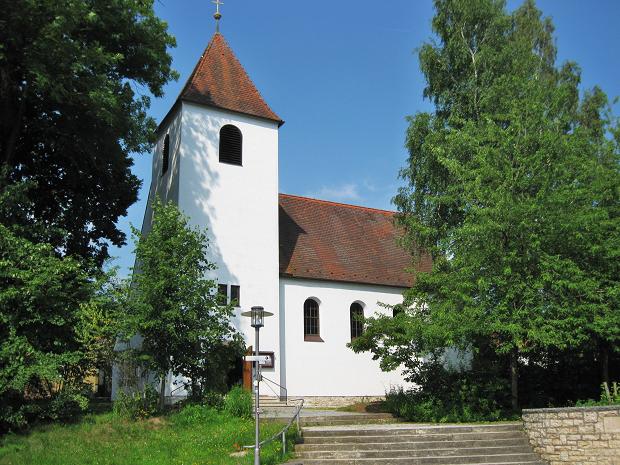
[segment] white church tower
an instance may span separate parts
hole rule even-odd
[[[192,224],[206,229],[210,240],[209,259],[217,265],[211,276],[219,283],[221,293],[227,295],[230,302],[237,302],[234,324],[244,334],[248,348],[253,344],[253,331],[247,318],[240,317],[240,313],[257,304],[274,313],[261,332],[261,351],[274,352],[274,369],[263,369],[265,376],[280,384],[279,351],[278,176],[278,131],[283,122],[267,105],[221,34],[217,32],[212,38],[176,101],[158,128],[158,141],[155,149],[149,203],[157,196],[166,201],[173,201],[189,217]],[[148,205],[142,229],[147,232],[150,226],[152,212]]]

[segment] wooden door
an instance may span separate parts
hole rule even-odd
[[[252,378],[253,364],[252,362],[248,362],[244,360],[243,365],[243,387],[245,390],[252,391]],[[247,351],[246,350],[246,355],[252,355],[252,347],[249,347]]]

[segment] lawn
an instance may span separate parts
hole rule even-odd
[[[192,406],[174,414],[138,421],[121,420],[110,413],[91,415],[84,418],[80,423],[68,425],[51,425],[38,428],[27,435],[10,435],[0,440],[0,465],[241,465],[253,463],[253,450],[243,457],[235,457],[230,454],[237,452],[242,445],[253,444],[254,430],[254,420],[232,417],[206,407]],[[268,445],[261,455],[263,464],[275,464],[283,462],[280,441]],[[262,427],[263,438],[270,436],[282,428],[282,424],[265,423]],[[292,436],[288,448],[292,443]]]

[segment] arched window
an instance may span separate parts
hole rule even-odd
[[[401,304],[397,304],[393,306],[392,311],[392,315],[394,319],[396,317],[405,311],[402,305]]]
[[[304,341],[315,341],[322,342],[320,335],[319,312],[319,305],[316,300],[309,298],[304,303]]]
[[[242,133],[236,126],[230,125],[225,125],[220,129],[219,154],[219,162],[236,165],[242,166]]]
[[[362,305],[357,302],[353,302],[350,307],[350,322],[351,336],[351,340],[361,336],[363,332],[363,321],[364,313]]]
[[[162,176],[168,171],[169,165],[169,149],[170,151],[169,142],[169,134],[166,134],[163,145],[162,162]]]

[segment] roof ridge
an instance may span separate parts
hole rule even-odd
[[[390,210],[381,209],[363,206],[332,201],[302,196],[296,195],[291,194],[279,193],[279,196],[297,199],[304,200],[335,206],[339,206],[348,208],[357,209],[391,215],[396,215],[398,212]]]

